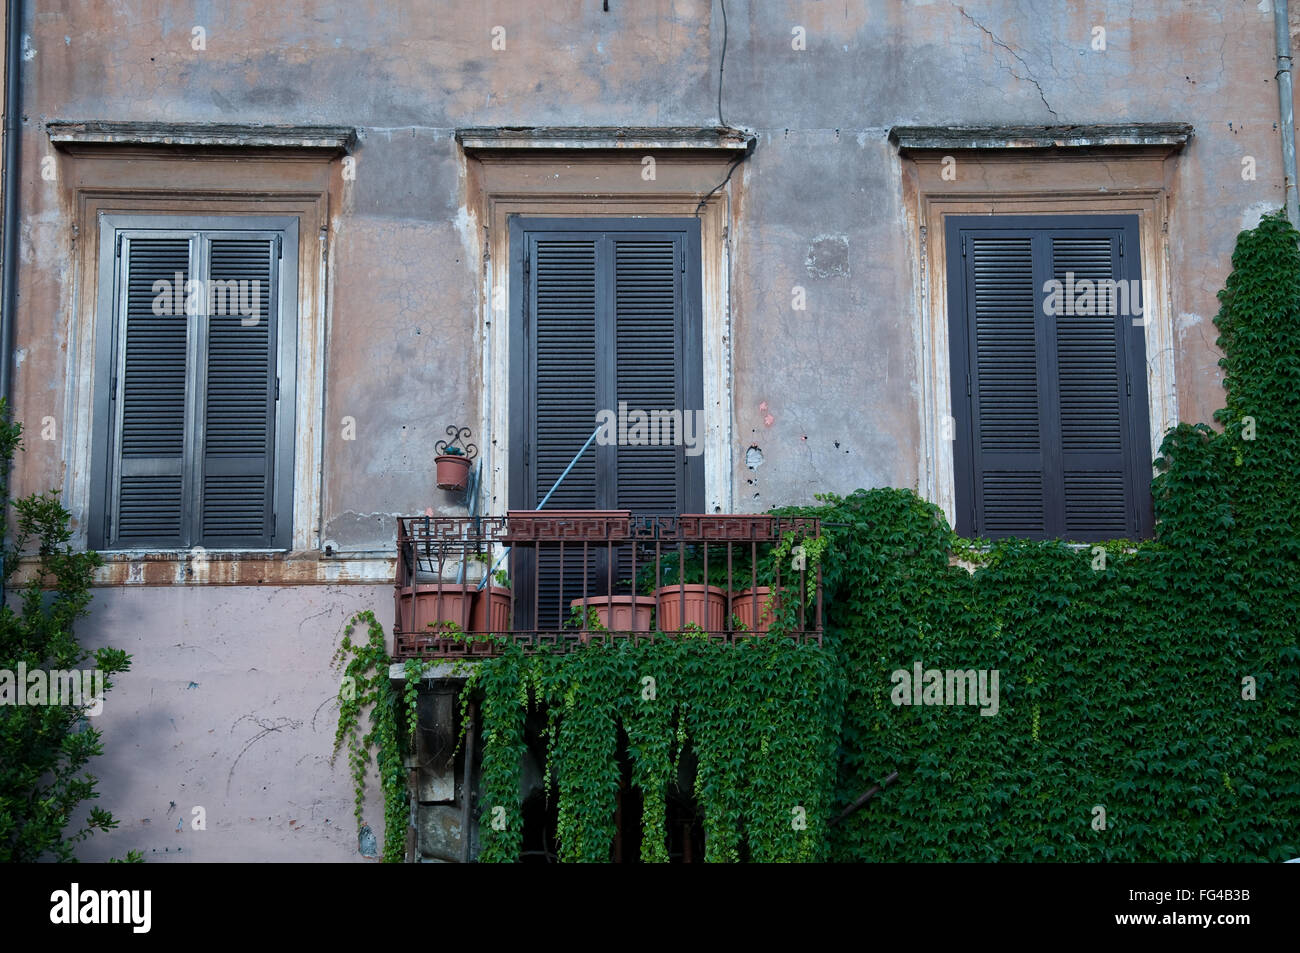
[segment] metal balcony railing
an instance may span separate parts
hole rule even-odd
[[[512,511],[503,517],[404,517],[398,519],[394,655],[399,658],[471,658],[496,654],[505,641],[521,642],[526,650],[570,651],[590,641],[628,638],[639,641],[688,636],[724,641],[772,635],[821,642],[823,628],[821,574],[799,547],[820,536],[819,520],[756,515],[633,516],[629,511]]]

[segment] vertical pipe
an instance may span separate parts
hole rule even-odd
[[[1292,60],[1288,16],[1288,0],[1273,0],[1279,105],[1279,119],[1281,130],[1285,183],[1285,202],[1288,219],[1293,227],[1300,228],[1300,201],[1297,194],[1297,165],[1295,141],[1293,83],[1291,71]]]
[[[0,396],[8,405],[12,392],[12,360],[17,301],[19,153],[21,121],[21,42],[24,12],[21,0],[6,0],[6,36],[3,174],[2,244],[0,248]],[[6,465],[6,472],[0,474],[0,526],[7,522],[9,473]],[[6,568],[0,551],[0,607],[7,601],[4,581]],[[12,418],[12,407],[8,407],[7,417]]]

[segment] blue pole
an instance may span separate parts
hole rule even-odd
[[[582,447],[573,458],[561,474],[536,508],[542,509],[592,443],[603,428],[603,424],[594,430]],[[509,552],[507,547],[489,570],[488,574],[480,582],[478,589],[482,590],[486,585],[489,578]]]

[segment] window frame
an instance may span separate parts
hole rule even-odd
[[[87,539],[89,547],[107,553],[210,551],[214,552],[289,551],[292,547],[294,517],[295,420],[297,399],[299,246],[299,217],[295,215],[193,214],[153,211],[137,213],[101,212],[98,216],[99,235],[91,408],[92,414]],[[273,528],[268,546],[206,545],[199,529],[187,520],[196,518],[191,506],[198,488],[187,485],[185,495],[187,543],[110,545],[109,520],[113,512],[113,451],[120,434],[121,400],[115,408],[110,392],[123,335],[123,303],[119,294],[127,260],[118,254],[119,235],[148,232],[177,237],[198,235],[202,247],[207,232],[279,234],[281,256],[277,274],[275,373],[280,385],[276,406],[271,501]],[[186,436],[189,441],[201,435],[202,425],[196,414],[206,399],[206,385],[195,402],[187,400]],[[202,368],[187,368],[187,380],[191,385]],[[187,347],[187,360],[194,360],[197,351],[192,340]]]
[[[1072,230],[1117,231],[1131,252],[1120,257],[1120,280],[1141,280],[1143,276],[1141,249],[1141,219],[1139,214],[1070,212],[1041,214],[943,214],[946,259],[945,288],[950,393],[953,421],[954,527],[960,535],[984,535],[977,491],[974,402],[965,392],[967,379],[972,381],[969,314],[970,266],[963,254],[963,233],[1008,231],[1028,235],[1035,248],[1045,240],[1040,233]],[[1150,424],[1151,398],[1147,370],[1146,324],[1150,319],[1153,302],[1144,299],[1143,319],[1122,315],[1121,372],[1127,375],[1128,387],[1121,406],[1124,446],[1125,507],[1132,522],[1132,538],[1150,538],[1154,531],[1153,501],[1150,493],[1151,447]],[[1045,518],[1050,525],[1041,538],[1091,543],[1113,537],[1084,532],[1073,536],[1062,526],[1059,532],[1050,527],[1054,515],[1052,502],[1061,503],[1060,518],[1065,520],[1064,501],[1056,500],[1055,485],[1044,485]],[[1041,413],[1056,414],[1059,438],[1060,371],[1053,362],[1048,379],[1037,379],[1037,403]],[[1045,292],[1040,281],[1047,265],[1034,252],[1035,320],[1045,320],[1042,307]],[[1044,467],[1045,475],[1059,475],[1062,447],[1045,445],[1041,451],[1052,464]],[[997,533],[998,538],[1023,534]],[[1154,286],[1153,282],[1141,285],[1145,290]]]

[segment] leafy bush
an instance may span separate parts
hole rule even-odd
[[[80,803],[98,797],[96,777],[82,772],[92,757],[102,754],[101,733],[85,718],[90,705],[15,705],[19,686],[10,681],[10,695],[0,710],[0,861],[74,860],[75,846],[97,830],[113,829],[118,823],[104,808],[92,807],[83,826],[69,834],[66,829]],[[63,508],[56,493],[50,492],[12,501],[17,531],[13,541],[3,538],[4,582],[7,591],[21,555],[35,543],[40,567],[20,593],[12,591],[0,614],[0,668],[16,680],[20,664],[27,670],[68,671],[82,668],[93,655],[76,641],[72,625],[87,612],[94,569],[102,563],[95,552],[74,552],[70,546],[70,514]],[[4,400],[0,400],[0,493],[7,498],[7,477],[12,459],[21,445],[21,425],[9,422]],[[130,656],[120,650],[102,647],[93,653],[94,667],[104,674],[103,691],[112,687],[111,675],[129,670]]]

